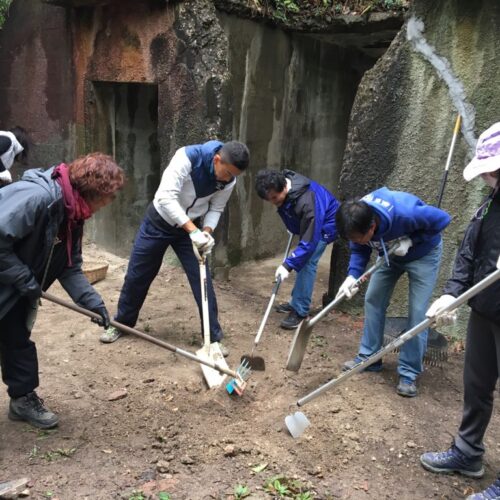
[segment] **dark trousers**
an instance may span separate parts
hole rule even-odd
[[[470,317],[468,325],[464,367],[464,410],[458,435],[455,439],[455,444],[463,453],[472,458],[480,458],[484,452],[483,438],[492,414],[495,387],[500,373],[500,326],[493,321],[487,319],[472,311]]]
[[[31,306],[27,299],[21,298],[0,321],[0,359],[3,382],[7,385],[9,397],[15,398],[23,396],[37,388],[39,384],[37,350],[34,342],[30,340],[31,331],[27,327],[26,322]]]
[[[191,241],[187,232],[180,228],[161,229],[152,223],[147,215],[142,222],[135,239],[117,309],[116,321],[132,327],[136,324],[140,310],[146,298],[150,286],[160,269],[164,255],[170,245],[179,259],[186,274],[199,310],[200,320],[202,320],[201,286],[199,264],[193,250]],[[221,340],[222,332],[218,319],[218,308],[209,270],[207,268],[207,291],[210,321],[210,336],[212,342]],[[171,300],[178,300],[173,296]]]

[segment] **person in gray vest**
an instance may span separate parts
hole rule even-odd
[[[11,183],[12,181],[10,170],[15,161],[22,161],[27,158],[29,150],[29,139],[25,130],[21,127],[15,127],[9,131],[0,131],[0,187]]]

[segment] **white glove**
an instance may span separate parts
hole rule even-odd
[[[208,242],[202,249],[203,253],[206,254],[212,253],[211,252],[215,244],[215,241],[213,237],[209,232],[205,231],[202,232],[208,237]]]
[[[277,269],[275,275],[275,277],[276,281],[279,277],[281,281],[282,282],[286,279],[287,279],[290,273],[289,272],[283,265],[280,265]]]
[[[406,255],[413,244],[411,238],[407,237],[403,237],[398,243],[398,247],[395,249],[394,254],[396,256],[402,257]]]
[[[210,243],[209,237],[212,237],[208,233],[204,232],[203,233],[200,229],[196,229],[188,234],[192,242],[201,253],[205,253],[205,247]]]
[[[435,300],[426,313],[426,317],[435,319],[434,326],[440,326],[451,325],[455,323],[457,318],[456,311],[455,309],[451,311],[447,312],[440,312],[456,300],[453,296],[445,294]]]
[[[359,287],[353,285],[356,283],[357,279],[350,275],[349,275],[341,285],[336,295],[335,300],[339,298],[342,293],[344,294],[347,299],[351,299],[359,290]]]

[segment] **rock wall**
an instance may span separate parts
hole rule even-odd
[[[462,176],[462,171],[473,149],[476,136],[492,123],[499,120],[500,96],[496,88],[500,70],[500,39],[497,34],[500,18],[500,4],[494,0],[485,0],[473,3],[466,0],[434,2],[430,0],[416,0],[405,25],[386,53],[365,76],[360,84],[352,112],[340,186],[342,197],[356,197],[383,185],[395,189],[413,192],[429,203],[435,203],[449,148],[456,116],[459,111],[463,116],[462,136],[455,150],[442,205],[454,218],[444,236],[444,252],[437,295],[451,270],[455,253],[465,227],[486,190],[480,180],[466,184]],[[406,312],[406,284],[402,283],[394,295],[396,299],[391,305],[390,313],[397,315]],[[423,34],[419,32],[417,21],[423,22]],[[343,261],[338,268],[345,268]]]

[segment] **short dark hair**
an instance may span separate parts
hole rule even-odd
[[[375,216],[373,210],[366,202],[358,200],[350,200],[342,203],[336,213],[336,227],[339,234],[343,239],[348,239],[354,234],[359,234],[363,235],[367,233],[375,220]]]
[[[9,130],[15,136],[17,140],[23,148],[23,151],[16,156],[16,160],[17,159],[23,162],[27,160],[31,144],[31,140],[26,130],[20,126],[16,126]]]
[[[255,188],[259,197],[267,201],[268,192],[272,190],[278,193],[282,192],[286,185],[286,178],[283,172],[277,170],[267,169],[263,169],[258,172],[256,177],[255,184]]]
[[[229,141],[223,145],[220,151],[221,160],[227,164],[234,165],[238,170],[243,171],[248,167],[249,163],[249,152],[248,147],[244,144],[240,142],[236,141]]]

